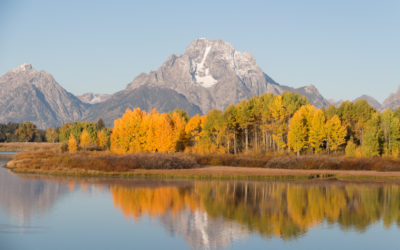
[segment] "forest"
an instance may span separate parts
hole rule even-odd
[[[207,115],[190,117],[183,111],[179,110],[166,114],[162,114],[154,110],[149,113],[139,109],[129,110],[119,119],[115,121],[110,140],[110,148],[112,152],[120,154],[138,152],[176,152],[183,151],[189,153],[267,154],[345,154],[349,156],[398,156],[400,147],[400,111],[387,110],[382,113],[374,109],[364,100],[353,102],[345,101],[338,107],[332,106],[320,109],[310,105],[306,98],[298,94],[287,92],[281,95],[266,94],[243,101],[236,105],[230,105],[224,111],[212,110]]]
[[[330,154],[365,157],[376,156],[398,156],[400,152],[400,108],[395,111],[389,109],[382,112],[376,110],[364,100],[343,102],[339,107],[332,106],[320,109],[310,105],[308,100],[303,96],[289,92],[280,95],[266,94],[243,101],[236,105],[230,105],[224,111],[212,110],[207,114],[189,117],[185,111],[177,110],[167,113],[158,113],[155,109],[147,113],[139,108],[126,110],[122,117],[114,121],[114,128],[107,128],[101,118],[96,122],[77,122],[67,123],[60,127],[43,130],[38,129],[31,122],[0,124],[0,142],[13,142],[18,141],[31,142],[36,141],[59,142],[63,152],[67,151],[74,152],[80,150],[107,150],[119,154],[145,152],[182,152],[198,154],[255,154],[260,155],[293,154],[297,155]]]

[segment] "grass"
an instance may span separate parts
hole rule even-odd
[[[88,152],[65,153],[58,152],[55,150],[48,151],[27,152],[16,155],[12,161],[7,166],[13,169],[31,171],[58,171],[79,169],[86,171],[119,172],[125,172],[136,169],[183,169],[199,167],[194,158],[188,155],[180,154],[159,154],[141,153],[135,154],[117,155],[105,152],[87,151]]]
[[[201,165],[226,166],[254,167],[265,168],[292,169],[306,169],[329,170],[363,170],[386,171],[400,171],[400,159],[396,158],[370,157],[358,158],[360,157],[349,157],[333,155],[306,155],[297,157],[292,155],[276,155],[274,156],[248,155],[209,154],[211,155],[193,155],[197,163]]]
[[[214,154],[204,155],[177,153],[170,154],[160,153],[141,153],[118,155],[107,152],[91,151],[71,153],[62,153],[56,149],[19,153],[7,165],[12,171],[22,173],[35,173],[55,175],[88,176],[147,177],[170,178],[185,178],[208,179],[212,178],[225,179],[262,179],[279,180],[302,179],[329,179],[333,178],[348,179],[400,179],[400,160],[391,158],[351,158],[342,156],[312,155],[298,157],[285,155],[275,156]]]
[[[4,143],[0,143],[0,152],[29,152],[43,150],[49,150],[56,149],[60,146],[59,145],[58,143],[36,142],[8,142],[10,143],[2,142]]]

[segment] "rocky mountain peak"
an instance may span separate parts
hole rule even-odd
[[[20,65],[10,71],[11,72],[15,73],[26,72],[30,72],[35,71],[32,66],[33,65],[26,63],[24,63]]]
[[[189,57],[191,68],[191,74],[196,84],[205,88],[209,88],[215,85],[226,76],[226,72],[231,72],[239,78],[243,80],[243,79],[250,70],[260,71],[253,56],[247,51],[242,52],[235,50],[233,46],[229,43],[221,40],[209,40],[204,38],[200,38],[192,42],[187,48],[184,54]]]
[[[390,94],[384,101],[382,105],[382,109],[392,109],[394,110],[400,107],[400,86],[398,86],[397,92],[393,93]]]
[[[271,78],[257,65],[254,57],[247,51],[242,52],[235,49],[230,43],[220,40],[212,40],[201,38],[193,41],[186,49],[184,54],[178,55],[173,54],[164,62],[160,68],[147,74],[142,74],[137,77],[127,86],[126,90],[131,90],[144,85],[151,86],[157,86],[171,89],[183,95],[192,103],[200,107],[202,112],[205,113],[212,109],[218,109],[223,110],[230,104],[236,104],[243,100],[266,93],[282,94],[285,91],[292,91],[298,93],[303,93],[308,97],[312,99],[312,103],[318,106],[326,106],[327,102],[319,93],[315,87],[311,87],[295,89],[278,84]]]
[[[381,103],[379,103],[376,99],[371,96],[367,95],[363,95],[353,100],[353,102],[355,102],[359,100],[363,100],[367,101],[369,105],[370,105],[374,108],[378,110],[381,110],[382,106]]]

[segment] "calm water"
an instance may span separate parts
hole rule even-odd
[[[291,249],[400,249],[400,186],[396,184],[325,182],[246,182],[220,181],[172,181],[83,179],[18,176],[0,168],[0,249],[151,249]]]

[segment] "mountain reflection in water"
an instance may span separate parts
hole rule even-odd
[[[362,233],[370,226],[380,222],[387,228],[400,225],[400,189],[398,184],[360,183],[335,181],[317,182],[259,182],[227,181],[187,181],[137,180],[53,178],[10,174],[6,169],[0,169],[0,210],[10,217],[17,217],[22,227],[34,215],[46,216],[60,199],[76,192],[91,192],[98,190],[111,197],[114,207],[123,214],[133,226],[137,220],[146,216],[158,221],[171,236],[183,237],[189,246],[196,249],[210,249],[228,247],[235,241],[248,238],[251,233],[266,238],[278,238],[288,241],[307,234],[310,229],[323,223],[337,225],[343,231],[351,230]],[[0,235],[3,230],[4,225],[0,225]]]

